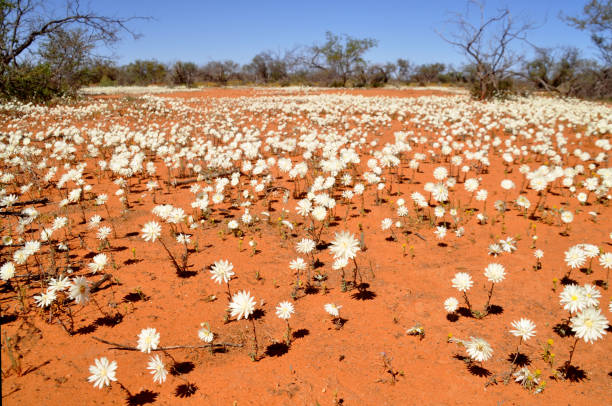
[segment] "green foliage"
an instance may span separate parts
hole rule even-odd
[[[184,85],[190,87],[194,85],[197,72],[198,68],[194,63],[190,62],[181,62],[179,61],[174,64],[172,71],[172,83],[176,85]]]
[[[314,67],[322,70],[326,70],[333,75],[333,84],[339,84],[344,87],[348,79],[354,74],[357,69],[364,69],[366,65],[363,55],[372,48],[377,46],[378,41],[371,38],[358,39],[347,35],[339,36],[328,31],[326,34],[326,42],[321,45],[315,45],[311,48],[312,54],[311,63]]]
[[[446,67],[443,63],[432,63],[430,64],[424,64],[417,67],[415,72],[412,77],[412,80],[416,81],[421,85],[425,85],[429,83],[439,82],[441,74],[445,71]]]
[[[48,64],[33,65],[25,64],[19,67],[9,68],[2,74],[0,93],[3,99],[16,99],[24,102],[43,103],[48,102],[64,93],[62,89],[54,86],[52,70]]]
[[[583,7],[583,15],[579,17],[565,17],[565,20],[571,25],[581,30],[588,30],[591,34],[591,38],[593,42],[599,49],[602,57],[606,64],[612,65],[612,0],[591,0]]]
[[[147,85],[165,82],[168,71],[167,66],[155,60],[137,60],[123,67],[119,83],[123,85]]]
[[[51,33],[43,40],[38,51],[41,58],[41,62],[49,67],[52,79],[52,87],[63,91],[69,94],[76,94],[76,91],[87,81],[87,67],[91,62],[90,56],[95,44],[90,38],[88,32],[81,28],[77,28],[70,30],[59,29]]]

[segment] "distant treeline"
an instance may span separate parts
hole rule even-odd
[[[250,62],[242,65],[232,60],[212,61],[202,65],[187,61],[164,63],[154,60],[139,60],[120,66],[110,59],[97,57],[94,52],[101,43],[112,43],[119,39],[118,32],[130,32],[126,25],[133,18],[112,18],[81,9],[80,2],[67,0],[65,13],[50,17],[40,3],[32,3],[19,0],[0,0],[0,97],[32,101],[46,101],[58,96],[75,94],[79,88],[89,85],[112,86],[164,84],[189,86],[269,85],[280,86],[379,87],[391,84],[425,84],[437,83],[465,86],[479,100],[536,90],[541,90],[564,96],[598,99],[612,98],[612,0],[591,0],[585,4],[582,15],[562,18],[577,29],[590,32],[592,41],[600,54],[598,60],[584,58],[578,49],[561,47],[553,49],[533,47],[534,55],[531,59],[512,51],[514,43],[527,43],[525,34],[536,27],[528,23],[517,23],[507,8],[473,26],[468,16],[459,14],[448,25],[455,28],[442,38],[465,56],[465,65],[458,68],[438,62],[417,65],[401,58],[388,63],[371,63],[364,56],[379,43],[374,38],[359,38],[327,32],[324,41],[282,52],[263,51],[255,55]],[[480,16],[484,15],[484,7],[480,2],[468,1],[479,6]]]
[[[254,85],[289,86],[295,85],[339,87],[381,87],[387,85],[413,85],[446,84],[471,88],[479,83],[475,65],[468,65],[458,68],[442,63],[414,64],[405,59],[381,64],[364,62],[354,66],[345,75],[330,67],[323,69],[310,66],[292,52],[279,56],[267,51],[256,55],[250,63],[241,65],[231,60],[209,62],[203,65],[181,61],[169,64],[153,60],[137,60],[121,67],[109,61],[96,61],[85,68],[82,75],[84,85],[114,86],[151,85],[188,86],[186,87]],[[536,90],[549,91],[565,96],[599,99],[612,97],[612,68],[599,65],[598,61],[581,58],[578,50],[569,48],[557,50],[539,50],[535,58],[524,63],[520,69],[502,81],[501,88],[508,91],[523,92]]]

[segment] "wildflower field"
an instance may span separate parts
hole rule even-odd
[[[169,93],[89,96],[79,101],[48,107],[11,103],[0,105],[0,236],[0,299],[2,338],[2,403],[8,405],[194,405],[543,404],[602,405],[609,402],[612,379],[610,331],[612,247],[611,195],[612,105],[538,96],[490,102],[473,101],[466,95],[436,90],[377,89],[340,91],[312,88],[240,88]]]

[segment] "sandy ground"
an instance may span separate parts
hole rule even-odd
[[[410,195],[432,180],[432,169],[445,164],[426,159],[415,174],[404,161],[390,193],[382,192],[377,203],[374,189],[367,191],[363,203],[356,197],[349,206],[338,204],[318,246],[316,271],[328,276],[307,292],[300,288],[292,299],[295,276],[288,263],[298,256],[294,245],[305,236],[308,223],[294,212],[298,199],[291,195],[285,204],[282,193],[271,194],[267,202],[257,198],[249,210],[263,219],[245,230],[244,239],[227,232],[227,220],[238,219],[243,212],[227,200],[215,206],[201,228],[194,230],[187,271],[179,275],[160,244],[143,241],[139,234],[143,224],[156,218],[150,211],[157,204],[171,204],[193,215],[191,182],[167,188],[165,165],[156,159],[161,188],[154,197],[145,187],[146,179],[133,178],[130,188],[130,207],[124,214],[114,194],[117,188],[108,173],[98,179],[97,158],[86,158],[83,144],[74,154],[89,163],[83,174],[96,195],[107,192],[116,235],[109,238],[110,248],[105,250],[117,266],[106,270],[114,276],[92,295],[96,302],[83,307],[73,304],[74,334],[70,335],[56,321],[49,325],[49,312],[36,307],[31,297],[41,291],[34,281],[27,292],[28,311],[23,313],[12,284],[0,284],[2,311],[2,402],[6,405],[156,404],[163,405],[329,405],[482,404],[515,405],[536,404],[605,405],[612,392],[611,343],[608,335],[592,344],[578,342],[573,360],[576,369],[568,380],[553,379],[554,368],[542,359],[543,345],[552,338],[557,367],[567,360],[574,337],[556,334],[555,327],[568,316],[558,302],[562,278],[567,272],[562,253],[575,243],[592,243],[610,252],[610,206],[596,203],[583,207],[560,190],[546,196],[546,208],[565,207],[576,212],[569,235],[562,235],[563,227],[556,222],[530,219],[511,204],[503,217],[494,211],[493,202],[505,197],[499,186],[501,179],[512,179],[517,186],[506,199],[513,200],[524,182],[516,164],[507,169],[498,155],[492,157],[488,172],[480,174],[481,187],[490,191],[485,208],[464,190],[461,177],[452,201],[460,202],[466,235],[458,239],[450,229],[447,238],[438,241],[428,220],[395,231],[397,239],[388,231],[381,231],[381,220],[394,216],[397,199],[404,198],[414,216]],[[142,328],[153,327],[161,334],[160,346],[200,346],[197,331],[205,321],[216,334],[215,342],[235,344],[210,352],[205,347],[159,351],[170,371],[165,383],[154,384],[146,367],[149,355],[115,348],[94,338],[134,347]],[[173,124],[191,121],[190,112],[171,111],[142,116],[130,113],[130,101],[112,97],[107,110],[82,117],[61,117],[64,126],[107,129],[118,124],[138,129],[138,119],[156,123],[168,133]],[[496,286],[491,301],[493,312],[480,320],[463,311],[449,317],[442,304],[450,295],[462,299],[450,282],[456,272],[470,272],[475,282],[468,299],[479,309],[486,302],[489,285],[482,272],[491,261],[505,265],[507,278]],[[536,395],[512,381],[504,385],[519,340],[508,332],[512,321],[527,317],[537,324],[537,335],[520,346],[519,364],[541,370],[546,390]],[[359,289],[341,290],[340,272],[332,270],[333,259],[327,247],[339,230],[347,230],[363,240],[363,248],[357,255]],[[228,303],[225,286],[210,280],[210,265],[223,258],[234,264],[235,277],[230,282],[231,291],[248,290],[258,303],[254,320],[224,320]],[[98,253],[96,235],[81,220],[81,209],[71,204],[67,210],[73,228],[67,237],[73,274],[88,274],[87,263]],[[303,89],[208,89],[167,93],[168,100],[181,99],[187,105],[212,106],[217,98],[239,98],[248,105],[250,97],[300,95]],[[101,355],[118,362],[117,382],[99,391],[87,382],[89,366]],[[466,350],[448,341],[448,337],[483,337],[493,346],[493,358],[483,363],[465,363]],[[428,95],[445,96],[446,90],[370,89],[345,91],[318,90],[307,95],[335,93],[364,96],[416,97]],[[367,129],[381,145],[392,141],[395,131],[420,131],[412,124],[395,118],[390,123]],[[59,117],[7,118],[5,124],[35,132],[49,127]],[[284,345],[285,323],[275,316],[275,306],[284,299],[294,303],[291,346]],[[486,254],[490,243],[509,236],[517,239],[517,251],[495,257]],[[593,274],[575,269],[569,277],[581,285],[605,280],[605,271],[595,264]],[[62,195],[52,186],[39,193],[52,203],[32,205],[53,217]],[[338,328],[323,309],[326,302],[341,305],[342,327]],[[274,170],[274,185],[294,190],[294,181]],[[570,143],[594,151],[592,142],[573,138],[574,129],[564,128]],[[19,359],[21,374],[12,369],[5,337],[13,341],[12,356]],[[162,237],[174,252],[182,252],[180,244],[172,243],[168,224],[164,224]],[[109,225],[106,210],[89,202],[85,215],[100,214]],[[610,319],[608,304],[611,294],[600,286],[603,313]],[[479,226],[474,215],[485,210],[495,220]],[[545,251],[541,269],[535,270],[534,246]],[[406,330],[418,324],[424,328],[424,337],[407,335]],[[257,335],[257,361],[250,360],[254,327]],[[277,219],[282,216],[295,224],[293,231],[283,228]],[[534,190],[521,189],[533,204],[539,199]],[[13,253],[12,247],[2,247],[2,263]],[[40,230],[37,225],[25,239],[37,238]],[[258,214],[263,210],[271,214],[270,222]],[[502,137],[509,136],[495,127],[491,132]],[[352,263],[347,266],[347,279],[352,279]],[[251,239],[257,242],[255,253],[248,244]],[[364,169],[368,156],[362,156],[360,167]],[[588,211],[599,212],[595,223]],[[275,129],[274,114],[267,116]],[[544,163],[530,160],[532,168]],[[340,187],[334,197],[341,203]],[[288,125],[299,126],[305,117]]]

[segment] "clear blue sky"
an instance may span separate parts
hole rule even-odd
[[[130,26],[143,37],[135,40],[126,36],[123,41],[115,46],[113,52],[121,65],[137,59],[157,59],[163,62],[190,61],[202,64],[212,60],[232,59],[242,64],[248,63],[255,54],[264,50],[280,51],[297,46],[323,42],[326,30],[359,38],[370,37],[379,40],[378,47],[368,52],[366,59],[373,62],[393,61],[401,57],[416,63],[441,62],[459,65],[465,60],[455,49],[441,39],[435,30],[450,31],[444,22],[450,18],[450,12],[465,11],[464,0],[375,0],[371,1],[353,0],[312,0],[308,1],[246,0],[223,1],[193,0],[97,0],[90,3],[93,9],[104,14],[120,16],[152,16],[154,20],[133,22]],[[529,34],[530,41],[536,45],[549,47],[568,45],[580,48],[586,57],[593,57],[597,54],[589,39],[589,34],[570,27],[558,18],[560,12],[570,15],[579,15],[586,0],[515,0],[509,1],[489,0],[486,4],[488,12],[507,4],[513,14],[527,18],[541,27]],[[63,0],[51,0],[60,4]]]

